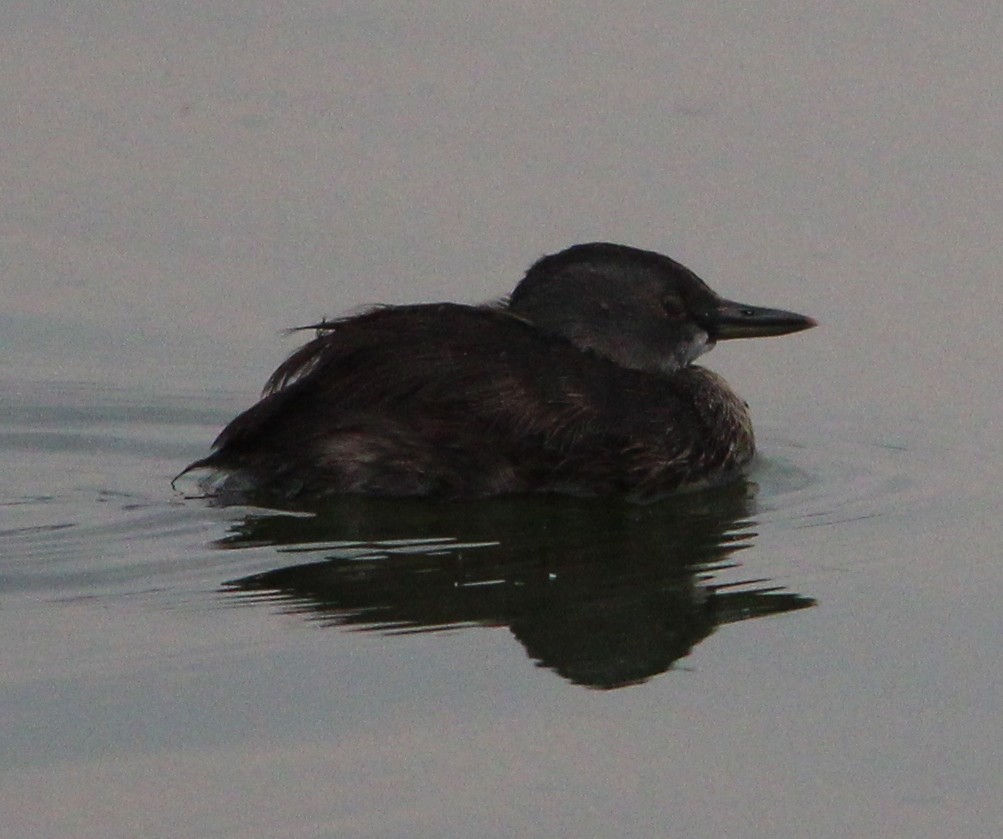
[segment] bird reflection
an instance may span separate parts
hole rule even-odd
[[[392,632],[431,631],[463,626],[507,626],[533,660],[575,684],[606,690],[641,683],[667,670],[719,625],[804,608],[815,601],[759,579],[735,578],[735,554],[754,541],[750,517],[755,485],[742,480],[734,485],[643,505],[607,500],[552,496],[441,503],[418,499],[339,498],[315,509],[310,516],[267,514],[248,516],[222,541],[221,546],[274,545],[282,551],[319,558],[227,582],[223,588],[241,598],[278,604],[285,610],[328,625]]]

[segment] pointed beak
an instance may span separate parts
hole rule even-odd
[[[718,304],[705,315],[703,324],[713,338],[718,341],[730,339],[775,336],[801,331],[816,326],[817,322],[812,318],[789,311],[759,307],[721,299]]]

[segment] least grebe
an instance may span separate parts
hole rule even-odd
[[[649,499],[676,491],[726,482],[738,476],[754,455],[754,438],[747,406],[718,375],[692,363],[720,340],[786,334],[815,326],[814,320],[795,313],[740,304],[721,298],[690,270],[662,254],[609,243],[580,244],[534,263],[507,301],[482,307],[448,303],[379,307],[355,316],[308,326],[317,336],[292,354],[269,378],[260,401],[229,423],[213,444],[214,452],[183,470],[213,469],[208,485],[219,490],[264,491],[287,497],[352,493],[382,496],[479,497],[505,493],[556,492]]]

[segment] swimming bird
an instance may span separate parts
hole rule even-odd
[[[599,242],[576,245],[534,263],[506,301],[480,306],[445,303],[377,307],[357,315],[307,326],[316,336],[296,351],[270,376],[260,401],[231,421],[214,441],[212,454],[190,464],[181,474],[198,469],[213,470],[204,485],[219,491],[262,491],[290,498],[343,494],[469,498],[511,493],[549,492],[651,499],[679,491],[727,482],[739,476],[754,456],[754,436],[747,406],[720,376],[692,362],[722,340],[793,333],[816,325],[811,318],[788,311],[746,305],[721,298],[689,269],[662,254],[617,244]]]

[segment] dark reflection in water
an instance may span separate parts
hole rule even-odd
[[[466,503],[346,498],[331,502],[307,516],[279,514],[249,516],[220,544],[231,547],[274,545],[285,551],[324,557],[228,582],[223,588],[242,597],[280,603],[285,611],[299,613],[325,624],[397,632],[429,631],[469,625],[508,626],[534,660],[576,684],[607,689],[640,683],[669,668],[721,624],[808,607],[815,601],[761,581],[714,582],[723,569],[739,567],[731,557],[754,540],[749,517],[754,485],[742,481],[736,485],[643,506],[616,501],[549,496],[500,498]]]

